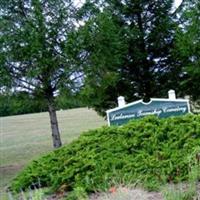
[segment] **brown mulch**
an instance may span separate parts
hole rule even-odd
[[[113,187],[107,192],[97,192],[93,194],[90,195],[89,200],[164,200],[164,198],[161,192],[149,192],[144,190],[140,188],[133,188],[121,187],[117,188]],[[64,197],[68,196],[66,192],[65,194],[60,196],[57,194],[52,195],[47,198],[46,200],[63,200],[63,196]],[[198,196],[196,200],[200,200],[200,182],[197,186],[197,190],[198,192],[197,196]],[[169,186],[175,188],[173,189],[179,188],[179,185],[169,185]],[[182,187],[186,189],[187,188],[187,184],[181,184],[181,188]]]
[[[142,190],[144,189],[136,188],[132,188],[134,189],[122,187],[121,188],[117,188],[117,189],[108,193],[97,193],[90,196],[90,200],[163,200],[163,197],[161,193],[159,192],[149,192]]]

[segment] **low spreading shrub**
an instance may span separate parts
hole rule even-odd
[[[200,200],[199,186],[198,180],[200,180],[200,164],[198,160],[198,159],[194,162],[190,162],[190,168],[188,176],[189,176],[189,181],[188,179],[187,183],[182,183],[182,182],[175,185],[173,184],[165,185],[162,190],[164,200]],[[198,147],[197,147],[195,151],[191,154],[191,158],[195,155],[199,155],[197,154],[200,150],[200,146]]]
[[[200,116],[190,114],[182,117],[173,117],[165,119],[159,119],[153,116],[137,120],[132,121],[122,127],[105,127],[83,133],[78,139],[67,145],[57,150],[53,151],[37,160],[32,161],[12,182],[11,187],[12,191],[19,191],[37,183],[38,179],[43,187],[50,187],[55,191],[72,191],[76,188],[80,188],[87,192],[91,192],[99,190],[104,190],[112,186],[113,183],[138,183],[150,189],[154,189],[159,185],[168,182],[177,182],[189,179],[188,173],[191,163],[198,162],[196,154],[200,152],[194,152],[200,145]]]

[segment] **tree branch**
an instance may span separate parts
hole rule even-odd
[[[23,79],[23,74],[19,74],[21,73],[14,71],[15,70],[18,70],[20,71],[20,69],[12,64],[7,62],[7,64],[11,65],[11,68],[8,69],[9,72],[12,78],[13,77],[15,79],[28,85],[32,85],[30,86],[35,87],[38,86],[28,81]],[[13,70],[12,69],[13,69],[15,69]]]

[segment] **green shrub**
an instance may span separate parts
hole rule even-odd
[[[192,159],[190,164],[189,175],[189,179],[187,183],[179,183],[176,185],[170,185],[164,186],[163,191],[163,195],[165,200],[191,200],[198,199],[198,180],[200,180],[200,163],[195,162],[194,163]],[[196,153],[200,152],[200,145],[198,148],[194,150],[194,151],[191,155],[197,155]],[[191,156],[190,157],[191,160]]]
[[[88,196],[84,189],[85,188],[79,187],[75,188],[74,189],[74,190],[67,195],[67,200],[88,200]]]
[[[12,182],[11,189],[15,191],[28,188],[32,184],[37,182],[39,177],[40,183],[43,187],[51,187],[53,191],[58,191],[64,188],[67,191],[71,191],[75,188],[81,188],[87,192],[91,192],[99,190],[104,190],[112,186],[113,181],[116,183],[138,183],[150,189],[156,189],[158,185],[168,182],[176,182],[186,180],[189,178],[188,172],[190,167],[190,162],[195,162],[196,158],[194,154],[189,160],[188,157],[200,144],[200,116],[192,114],[180,117],[175,117],[164,119],[159,119],[153,116],[133,121],[122,127],[105,127],[98,129],[89,131],[83,134],[76,140],[70,144],[51,152],[47,155],[39,159],[34,161],[19,174]]]

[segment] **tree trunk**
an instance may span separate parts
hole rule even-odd
[[[52,135],[53,144],[54,148],[58,148],[58,147],[62,146],[60,135],[58,124],[56,112],[55,108],[53,103],[49,102],[48,105],[50,120],[51,125]]]

